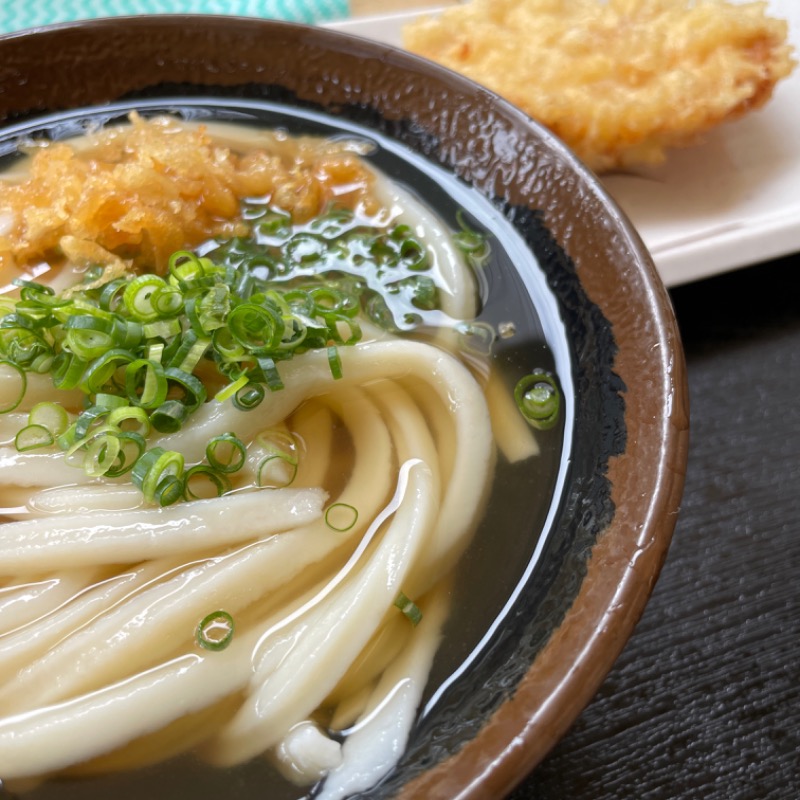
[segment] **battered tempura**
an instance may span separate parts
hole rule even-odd
[[[763,105],[770,97],[777,81],[789,75],[795,65],[787,38],[787,23],[767,17],[765,1],[736,4],[722,0],[476,0],[406,26],[403,41],[408,49],[458,71],[496,91],[550,128],[597,172],[663,162],[666,148],[692,144],[707,129]]]

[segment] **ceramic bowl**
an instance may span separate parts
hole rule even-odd
[[[285,114],[314,126],[331,125],[378,138],[392,154],[386,166],[399,178],[414,170],[424,175],[421,192],[459,187],[502,229],[513,230],[535,265],[518,264],[514,291],[544,305],[563,344],[561,356],[573,388],[566,415],[565,448],[543,527],[510,531],[522,544],[505,555],[516,562],[513,577],[498,581],[496,616],[463,647],[465,668],[430,696],[399,765],[365,797],[434,800],[499,798],[512,789],[549,751],[588,703],[631,633],[653,588],[673,531],[685,474],[688,422],[686,382],[682,352],[669,298],[639,237],[595,177],[552,135],[496,96],[453,73],[393,48],[328,30],[242,18],[167,16],[89,21],[0,37],[0,124],[6,140],[28,129],[44,130],[56,136],[88,119],[109,119],[135,107],[145,112],[175,109],[229,117]],[[144,776],[131,796],[264,797],[283,796],[251,778],[219,779],[203,772]],[[40,797],[107,797],[108,786],[101,779]],[[492,561],[472,579],[494,582]],[[524,508],[525,495],[510,499]]]

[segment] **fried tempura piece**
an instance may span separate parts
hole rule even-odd
[[[604,171],[663,161],[666,148],[693,144],[704,131],[765,104],[778,80],[789,75],[794,66],[785,21],[767,18],[765,2],[732,3],[721,0],[476,0],[445,10],[437,17],[424,18],[404,27],[404,44],[408,49],[458,71],[504,96],[557,134],[594,170]]]
[[[203,125],[194,125],[163,116],[148,121],[133,113],[130,125],[110,127],[77,142],[45,143],[33,149],[28,171],[0,177],[0,268],[24,268],[43,260],[55,265],[65,258],[72,263],[107,265],[116,260],[132,259],[133,266],[164,271],[172,252],[193,247],[214,236],[228,236],[247,232],[240,215],[242,198],[263,196],[301,222],[312,218],[333,202],[350,209],[361,203],[367,210],[376,204],[372,195],[373,176],[348,149],[348,144],[311,137],[292,139],[280,131],[261,131],[245,148],[217,141]]]

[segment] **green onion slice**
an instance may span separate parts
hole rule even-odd
[[[91,477],[98,477],[107,474],[117,463],[121,448],[120,440],[117,431],[102,430],[96,434],[86,443],[83,464],[84,472]]]
[[[514,396],[516,403],[522,414],[529,424],[538,429],[545,430],[552,428],[558,420],[560,408],[560,392],[553,375],[547,371],[539,370],[520,379],[515,387]]]
[[[244,444],[234,433],[226,433],[212,438],[206,446],[206,459],[212,468],[224,474],[229,474],[240,470],[245,464],[247,452]]]
[[[257,407],[264,399],[266,393],[262,383],[250,383],[245,386],[237,390],[232,399],[232,403],[237,410],[248,411]]]
[[[157,485],[154,499],[157,504],[163,507],[171,505],[183,499],[184,497],[184,483],[182,479],[171,474],[164,477]]]
[[[395,600],[394,605],[401,610],[415,628],[422,619],[423,615],[419,607],[402,592],[400,592]]]
[[[142,492],[147,502],[153,502],[156,497],[156,491],[163,480],[170,475],[177,477],[182,476],[184,468],[184,460],[183,455],[175,451],[167,451],[160,447],[154,447],[142,455],[134,465],[131,475],[131,480]]]
[[[222,496],[231,490],[231,484],[227,476],[221,473],[210,466],[202,464],[198,464],[187,470],[184,476],[184,499],[191,500]]]
[[[181,333],[182,329],[179,318],[170,318],[168,319],[158,319],[152,322],[146,323],[142,326],[143,335],[147,340],[158,339],[167,340]]]
[[[84,376],[84,373],[88,365],[86,361],[67,351],[62,351],[54,360],[51,374],[55,388],[66,390],[76,388]]]
[[[29,425],[39,425],[45,428],[49,431],[56,437],[64,433],[69,426],[70,420],[68,413],[62,406],[56,403],[48,401],[43,401],[33,406],[30,411],[28,417],[28,421]]]
[[[90,314],[75,314],[67,319],[64,327],[66,331],[64,342],[65,347],[78,358],[88,361],[103,355],[116,344],[113,322]]]
[[[151,413],[150,418],[150,422],[153,428],[162,433],[174,433],[180,430],[190,413],[190,409],[183,402],[176,400],[167,400]]]
[[[117,465],[122,444],[119,439],[119,431],[111,426],[104,425],[92,430],[90,435],[80,438],[75,438],[73,425],[67,432],[72,434],[70,445],[66,434],[59,438],[59,445],[68,445],[66,456],[67,464],[82,468],[89,477],[97,477],[105,475]]]
[[[236,306],[228,316],[228,327],[233,338],[249,351],[258,354],[264,354],[278,348],[281,343],[285,326],[280,313],[272,307],[249,302]]]
[[[116,312],[122,302],[122,296],[129,282],[127,278],[117,278],[104,285],[99,300],[99,304],[102,309],[113,312]]]
[[[124,405],[109,410],[106,420],[108,424],[114,426],[122,432],[128,432],[135,433],[142,437],[147,437],[151,431],[151,423],[146,411],[139,407],[128,405]]]
[[[182,309],[184,305],[184,295],[178,287],[169,285],[165,285],[159,287],[154,290],[150,298],[151,305],[155,313],[160,317],[171,317],[179,313]]]
[[[196,410],[206,400],[207,394],[205,386],[200,379],[190,372],[177,368],[171,367],[165,370],[165,375],[169,382],[169,387],[171,393],[178,389],[182,394],[181,401],[187,408],[191,412]]]
[[[235,630],[235,624],[232,616],[224,610],[218,610],[209,614],[201,620],[196,629],[196,639],[200,647],[212,651],[221,651],[229,646],[233,638]]]
[[[456,220],[461,230],[453,236],[453,244],[464,254],[467,261],[472,267],[477,268],[483,265],[491,253],[491,249],[486,235],[472,229],[465,221],[463,212],[460,208],[456,215]]]
[[[110,413],[110,409],[102,406],[95,405],[83,411],[75,421],[74,435],[76,440],[84,439],[93,428],[97,428],[101,423],[106,424],[105,418]]]
[[[220,402],[224,402],[233,396],[242,389],[249,383],[249,377],[245,374],[218,391],[214,399]]]
[[[154,409],[161,405],[167,399],[168,385],[166,371],[160,362],[144,358],[140,358],[128,364],[125,370],[125,390],[130,403],[146,409]]]
[[[343,503],[334,503],[326,509],[324,517],[325,521],[329,528],[338,532],[345,532],[353,528],[357,521],[358,517],[358,511],[354,506]]]
[[[327,357],[332,376],[336,380],[341,379],[343,375],[342,368],[341,359],[336,346],[329,346],[327,349]]]
[[[257,485],[262,488],[284,488],[292,484],[296,476],[298,467],[297,460],[287,453],[280,451],[268,455],[262,459],[257,468],[256,477]]]
[[[171,357],[168,364],[169,367],[177,368],[185,372],[192,372],[208,349],[212,340],[206,337],[200,337],[192,331],[188,331],[179,341],[179,345],[177,349]]]
[[[105,473],[106,477],[114,478],[130,472],[147,448],[145,437],[136,432],[131,431],[120,431],[115,434],[119,445],[117,457]]]
[[[267,357],[258,357],[257,362],[265,382],[270,391],[276,391],[284,389],[284,385],[276,366],[274,359]]]
[[[53,432],[42,424],[29,424],[17,432],[15,439],[15,443],[16,449],[20,452],[25,452],[39,448],[54,445],[55,439]]]
[[[158,291],[163,291],[168,288],[164,279],[156,275],[149,274],[134,278],[125,288],[122,299],[127,310],[133,319],[142,322],[150,322],[161,316],[154,306],[154,299]]]
[[[133,353],[127,349],[119,348],[113,348],[102,355],[81,369],[78,379],[72,386],[63,385],[58,388],[74,388],[80,382],[82,390],[88,394],[92,394],[100,392],[107,388],[110,394],[118,371],[123,375],[122,369],[135,360]],[[69,369],[74,370],[74,366],[70,364]],[[121,382],[125,377],[120,377]],[[59,358],[66,354],[62,353]]]
[[[123,397],[108,393],[98,392],[95,396],[95,405],[110,410],[128,406],[127,400]]]

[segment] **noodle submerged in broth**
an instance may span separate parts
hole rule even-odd
[[[214,765],[232,766],[265,754],[291,782],[310,786],[323,781],[315,796],[332,800],[369,788],[393,767],[404,747],[448,616],[453,572],[483,512],[498,449],[507,462],[536,456],[539,444],[488,360],[493,330],[472,323],[479,306],[474,268],[485,255],[486,241],[465,224],[456,232],[362,160],[363,143],[132,116],[131,125],[112,127],[73,142],[32,145],[24,163],[0,179],[0,268],[8,290],[0,298],[0,490],[7,519],[0,528],[0,776],[11,789],[47,780],[136,769],[190,751]],[[553,419],[555,381],[547,374],[525,389],[525,406]]]

